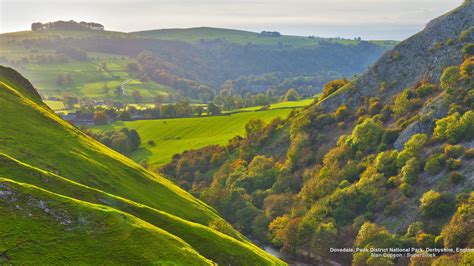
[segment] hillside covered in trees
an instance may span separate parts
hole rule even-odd
[[[334,260],[344,265],[431,265],[472,265],[474,261],[473,252],[474,180],[474,2],[468,0],[460,7],[430,22],[423,31],[402,42],[386,53],[362,75],[352,80],[334,80],[325,86],[322,96],[311,105],[299,112],[293,112],[287,119],[275,119],[267,124],[256,118],[247,124],[245,138],[235,138],[225,146],[212,146],[175,156],[170,164],[163,166],[161,171],[182,187],[214,207],[238,230],[265,243],[272,243],[286,253],[319,264]],[[418,254],[412,257],[397,257],[375,256],[369,252],[329,252],[331,248],[397,248]],[[420,248],[415,253],[411,248]]]

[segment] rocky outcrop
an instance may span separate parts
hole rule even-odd
[[[366,72],[359,78],[321,102],[320,106],[326,111],[331,112],[344,103],[350,108],[354,109],[362,103],[365,98],[378,97],[383,101],[387,101],[394,95],[422,80],[432,82],[438,81],[444,68],[462,63],[462,48],[466,43],[474,41],[474,3],[469,0],[458,8],[428,23],[424,30],[402,42],[385,54]]]
[[[402,150],[404,143],[410,139],[413,135],[421,133],[428,134],[428,135],[432,133],[435,125],[434,121],[441,118],[447,116],[449,108],[449,104],[444,97],[441,96],[436,98],[431,102],[424,106],[422,110],[419,113],[419,117],[413,122],[400,132],[400,135],[394,143],[394,147],[398,150]]]

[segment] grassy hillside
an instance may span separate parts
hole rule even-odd
[[[195,118],[186,118],[159,120],[147,120],[127,122],[116,122],[108,125],[92,127],[94,130],[105,131],[110,131],[119,129],[124,127],[137,130],[142,140],[143,144],[141,148],[132,154],[131,158],[138,162],[145,160],[155,168],[171,161],[172,156],[183,152],[186,150],[198,149],[210,145],[225,145],[229,140],[238,135],[245,136],[245,125],[251,118],[259,118],[268,123],[275,117],[285,118],[293,109],[275,109],[273,110],[254,112],[245,112],[234,114],[227,116],[219,116]],[[290,107],[294,104],[299,103],[299,106],[308,104],[308,101],[288,103],[281,103],[280,106]],[[151,146],[146,143],[150,140],[155,141],[155,146]]]
[[[192,262],[208,263],[208,260],[224,264],[257,262],[262,264],[279,263],[276,259],[265,253],[242,237],[222,220],[214,210],[165,179],[144,170],[130,160],[110,150],[60,119],[43,103],[31,85],[13,70],[0,67],[0,105],[2,109],[0,120],[0,145],[1,159],[0,176],[3,177],[0,196],[2,214],[0,218],[0,235],[10,234],[13,229],[10,225],[13,219],[21,220],[21,236],[17,233],[0,243],[0,248],[7,250],[12,246],[23,251],[9,254],[3,258],[10,262],[27,262],[35,253],[44,263],[56,261],[61,255],[64,263],[78,243],[84,245],[80,255],[70,261],[86,263],[95,257],[100,257],[101,249],[94,248],[100,242],[109,244],[109,252],[120,254],[138,263],[157,262],[168,259],[182,265]],[[65,230],[70,232],[64,236],[71,236],[72,241],[51,241],[51,246],[23,244],[36,241],[34,228],[41,228],[44,236],[57,235]],[[84,226],[73,222],[89,221],[89,217],[105,226]],[[62,245],[58,257],[41,255],[54,249],[55,245]],[[101,234],[101,229],[108,236],[103,238],[77,238],[85,233],[92,235]],[[130,217],[130,221],[115,229],[117,217]],[[57,222],[44,225],[49,216]],[[177,249],[186,250],[182,257],[176,253]],[[125,235],[132,239],[128,241],[119,241]],[[21,203],[18,208],[11,200],[17,200]],[[158,242],[157,239],[170,239],[166,242]],[[21,202],[26,198],[34,202]],[[70,220],[73,224],[67,229]]]
[[[197,28],[173,29],[166,29],[146,31],[136,32],[130,33],[139,36],[157,38],[155,39],[182,41],[189,42],[197,42],[203,40],[223,40],[234,43],[241,44],[272,45],[276,45],[296,47],[313,47],[323,40],[346,45],[353,45],[359,42],[355,40],[343,39],[311,38],[303,36],[296,36],[284,35],[280,37],[265,37],[255,32],[218,28],[201,27]],[[374,41],[374,43],[385,45],[393,45],[397,43],[394,41]]]

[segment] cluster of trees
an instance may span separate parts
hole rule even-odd
[[[135,151],[140,147],[141,143],[141,139],[137,131],[133,129],[129,130],[128,128],[123,128],[117,131],[113,131],[102,133],[95,133],[91,131],[86,131],[86,133],[95,139],[112,149],[124,155],[128,155]]]
[[[104,26],[98,23],[90,22],[76,22],[72,20],[68,21],[58,21],[45,23],[35,22],[37,23],[32,23],[31,28],[32,31],[55,30],[76,31],[87,30],[98,31],[102,31],[104,30]]]
[[[73,85],[74,83],[74,81],[71,74],[69,73],[63,74],[61,73],[57,75],[56,80],[56,85],[59,87],[69,87]]]
[[[108,124],[108,123],[119,120],[124,121],[129,121],[135,118],[146,119],[175,118],[179,118],[197,116],[201,116],[205,114],[209,116],[214,115],[220,115],[221,111],[219,107],[212,103],[210,103],[206,106],[196,105],[198,106],[193,106],[187,101],[180,101],[174,104],[161,104],[151,108],[138,109],[133,106],[128,106],[124,108],[120,106],[106,108],[100,107],[96,108],[87,104],[82,101],[78,101],[81,103],[81,111],[85,113],[94,113],[94,123],[98,125]],[[78,103],[77,98],[68,96],[63,98],[63,101],[68,101],[68,107]]]
[[[239,230],[259,240],[273,243],[289,254],[304,254],[311,257],[330,257],[329,248],[338,243],[364,247],[466,247],[473,243],[468,231],[465,215],[455,214],[450,223],[443,228],[443,223],[458,207],[458,212],[472,210],[472,199],[460,192],[466,179],[463,175],[465,160],[472,160],[474,151],[465,147],[465,143],[472,142],[474,125],[472,83],[470,72],[457,67],[455,71],[448,69],[442,76],[439,85],[421,82],[395,96],[392,102],[382,102],[379,98],[364,99],[354,111],[342,104],[334,113],[325,113],[314,104],[297,116],[290,115],[289,122],[276,120],[267,125],[258,120],[253,120],[246,126],[246,137],[232,140],[226,147],[216,147],[186,152],[161,169],[182,186],[212,205]],[[447,117],[420,119],[418,110],[423,104],[435,100],[449,105]],[[420,215],[406,230],[406,234],[395,234],[378,224],[392,225],[394,220],[404,219],[407,204]],[[397,261],[393,258],[376,258],[362,252],[354,255],[341,255],[342,259],[358,265],[391,265]],[[401,148],[395,149],[397,141],[408,125],[416,120],[428,125],[425,133],[412,132]],[[344,79],[327,84],[323,98],[350,82]],[[434,186],[431,182],[439,182],[444,185]],[[448,260],[440,256],[439,260]]]

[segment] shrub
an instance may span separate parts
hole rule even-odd
[[[469,148],[471,149],[467,149],[464,154],[464,155],[466,159],[470,159],[474,158],[474,148]]]
[[[416,235],[416,242],[418,247],[421,248],[431,248],[434,246],[435,240],[435,236],[425,233],[421,233]]]
[[[419,163],[417,159],[415,158],[410,158],[412,159],[408,160],[401,170],[401,174],[402,180],[409,184],[413,184],[417,182],[419,170]]]
[[[452,172],[449,176],[448,178],[449,182],[453,184],[457,184],[463,181],[466,178],[463,175],[457,172]]]
[[[463,54],[465,58],[467,58],[473,56],[474,56],[474,45],[473,43],[470,43],[466,44],[463,48]]]
[[[452,158],[457,158],[463,155],[463,147],[460,145],[449,145],[449,144],[444,147],[444,152],[447,157]]]
[[[413,187],[409,184],[404,182],[405,183],[401,183],[399,188],[401,193],[407,197],[411,197],[413,195],[414,191]]]
[[[392,150],[388,151],[382,152],[378,154],[375,160],[375,166],[376,170],[380,173],[382,173],[387,177],[392,176],[397,174],[398,170],[398,168],[396,162],[398,154],[399,153],[395,150]]]
[[[452,66],[445,69],[440,79],[440,81],[442,88],[446,90],[451,88],[455,86],[461,77],[460,71],[459,67],[455,66]]]
[[[462,166],[462,161],[459,159],[450,158],[446,161],[446,165],[448,169],[452,170],[456,170],[461,168]]]
[[[154,140],[148,140],[147,144],[149,145],[147,146],[155,146],[156,145]]]
[[[474,57],[469,57],[471,58],[467,58],[460,67],[461,71],[461,75],[465,78],[468,78],[474,76]]]
[[[410,110],[411,110],[413,105],[411,100],[409,98],[410,90],[408,89],[403,92],[397,95],[394,100],[392,108],[392,111],[395,116],[395,117],[399,117],[405,114]]]
[[[446,196],[444,196],[438,192],[434,191],[435,190],[431,190],[425,193],[424,193],[420,200],[420,208],[422,212],[425,216],[432,217],[437,217],[444,216],[448,214],[453,210],[454,204],[452,200]]]
[[[424,171],[431,175],[435,175],[439,173],[443,168],[445,164],[446,159],[444,155],[442,154],[437,154],[429,157],[424,167]]]
[[[344,105],[340,105],[335,112],[335,117],[338,122],[344,121],[344,120],[350,116],[350,114],[348,110],[347,105],[343,104]]]
[[[350,140],[352,147],[359,151],[375,150],[378,145],[379,145],[381,137],[383,133],[383,128],[381,123],[370,118],[366,118],[364,122],[356,126],[354,129]]]
[[[346,79],[338,79],[340,80],[335,80],[331,81],[324,86],[323,91],[321,97],[321,99],[323,99],[327,97],[336,91],[344,86],[350,82]]]
[[[423,84],[417,88],[416,89],[415,91],[418,97],[423,98],[432,94],[434,90],[434,86],[431,84]]]
[[[437,120],[433,135],[435,139],[442,140],[446,140],[450,144],[455,144],[465,139],[469,140],[474,137],[474,112],[472,110],[465,113],[461,117],[460,113],[455,113],[444,118]]]
[[[399,135],[399,130],[397,129],[388,129],[386,130],[385,130],[383,135],[382,136],[382,143],[387,144],[385,145],[390,145],[394,143],[398,137]]]

